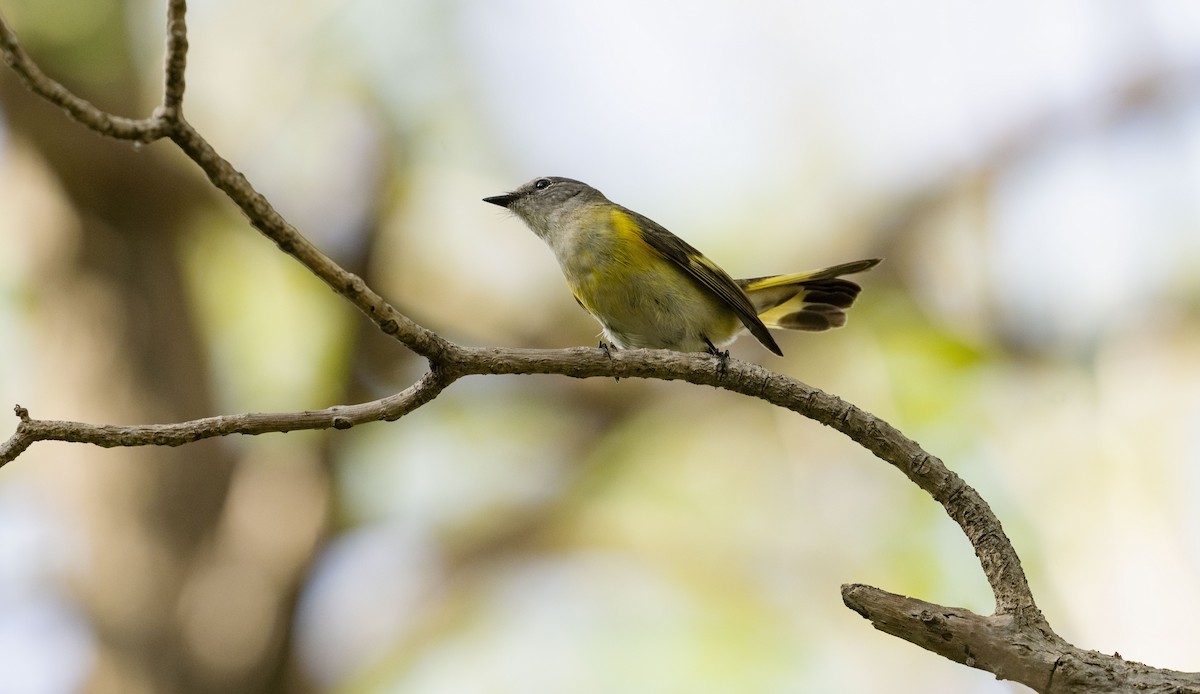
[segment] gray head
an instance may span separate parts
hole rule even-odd
[[[539,177],[526,183],[510,193],[484,198],[484,201],[507,208],[522,219],[533,231],[544,238],[562,223],[568,215],[587,204],[608,202],[606,197],[597,190],[580,181],[563,177]]]

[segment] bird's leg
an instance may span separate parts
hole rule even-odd
[[[727,370],[729,355],[729,350],[720,350],[704,335],[703,340],[707,346],[707,351],[718,360],[717,369],[718,378],[723,378]]]
[[[617,348],[608,342],[601,336],[598,342],[598,348],[603,350],[611,362],[612,360],[612,352]],[[614,376],[615,382],[619,382],[620,378],[619,376]]]

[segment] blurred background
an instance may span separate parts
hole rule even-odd
[[[1200,219],[1200,5],[1186,0],[957,3],[940,1],[547,3],[528,0],[206,0],[191,3],[186,117],[308,237],[419,322],[461,344],[534,347],[593,345],[597,326],[572,301],[549,251],[518,221],[479,200],[541,174],[578,177],[680,234],[738,277],[792,271],[882,255],[846,328],[827,334],[778,334],[783,359],[744,339],[733,353],[836,394],[894,423],[979,489],[1006,525],[1050,623],[1073,644],[1172,669],[1200,670],[1195,631],[1200,605]],[[836,432],[749,399],[685,384],[548,377],[469,377],[405,419],[342,431],[227,438],[171,449],[109,449],[41,442],[0,472],[0,692],[691,692],[1025,692],[880,633],[840,603],[839,585],[853,581],[990,614],[991,596],[969,544],[940,508],[902,477]],[[0,403],[26,405],[35,417],[106,423],[170,422],[223,413],[317,408],[381,397],[409,385],[425,367],[264,239],[166,142],[144,147],[99,138],[24,91],[5,68],[0,81]],[[45,71],[107,110],[142,118],[159,100],[165,3],[155,0],[0,0],[0,10]]]

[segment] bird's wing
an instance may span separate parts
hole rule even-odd
[[[656,251],[710,291],[731,309],[752,334],[765,346],[778,355],[782,356],[782,352],[767,328],[758,317],[753,305],[744,292],[727,273],[689,244],[649,218],[622,207],[620,211],[640,231],[645,242]]]
[[[869,270],[882,262],[882,258],[871,258],[800,273],[735,280],[747,292],[758,290],[800,284],[817,280],[825,280],[839,277],[843,275],[859,273]]]

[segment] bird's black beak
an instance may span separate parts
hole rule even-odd
[[[506,208],[519,197],[516,193],[507,193],[505,194],[483,198],[483,201]]]

